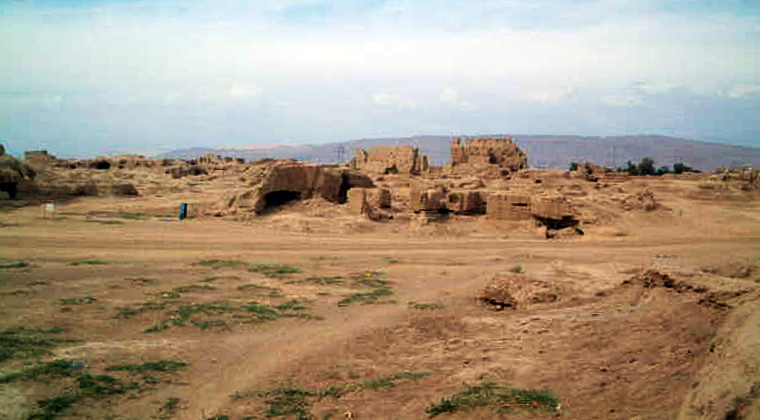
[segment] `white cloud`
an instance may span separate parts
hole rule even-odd
[[[373,94],[373,99],[374,103],[383,106],[391,106],[400,108],[417,108],[420,104],[418,102],[406,99],[403,95],[399,93],[385,92],[377,92]]]
[[[239,98],[241,99],[248,98],[248,99],[257,97],[262,93],[263,89],[257,87],[251,86],[245,86],[234,84],[227,90],[227,95],[234,98]]]
[[[726,97],[730,99],[740,99],[753,94],[760,91],[760,85],[744,85],[740,86],[736,86],[726,91],[718,90],[716,94],[720,97]]]
[[[577,89],[573,88],[563,88],[565,89],[547,90],[542,90],[530,91],[523,97],[529,101],[547,103],[557,103],[563,100],[573,97],[577,94]]]
[[[458,90],[456,88],[449,86],[445,86],[440,95],[440,102],[445,105],[450,106],[456,107],[463,111],[469,111],[477,109],[475,105],[467,101],[461,100]]]
[[[636,82],[632,85],[636,91],[648,95],[654,95],[662,93],[667,93],[682,87],[677,84],[671,83],[658,83],[640,82]]]
[[[614,107],[629,108],[637,107],[642,105],[642,101],[640,97],[627,95],[620,96],[616,95],[606,95],[608,96],[601,97],[600,100],[603,104]]]

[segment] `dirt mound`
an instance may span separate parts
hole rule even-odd
[[[114,195],[123,196],[138,196],[139,194],[138,190],[133,184],[129,183],[120,183],[113,185],[112,192]]]
[[[555,290],[548,283],[537,280],[531,277],[517,274],[504,274],[495,276],[488,286],[484,289],[478,297],[479,300],[490,306],[495,310],[502,310],[506,308],[519,309],[529,309],[533,304],[553,302],[557,301],[559,297]]]
[[[18,183],[24,181],[34,179],[36,174],[26,163],[19,161],[11,156],[5,155],[0,156],[0,191],[6,192],[11,199],[15,199],[18,191]]]
[[[622,200],[621,206],[623,209],[628,211],[635,210],[653,211],[661,207],[659,203],[655,199],[654,194],[650,191],[646,190],[630,195]]]
[[[166,170],[165,173],[171,175],[174,179],[178,179],[186,176],[190,176],[207,175],[208,171],[204,168],[196,165],[183,165],[181,166],[177,166]]]
[[[650,269],[642,273],[638,274],[623,282],[624,285],[629,284],[640,285],[648,289],[657,288],[661,287],[673,290],[679,293],[689,292],[704,293],[708,291],[708,288],[701,286],[694,286],[684,282],[675,279],[668,273],[662,271]]]
[[[702,271],[709,273],[731,278],[744,279],[751,279],[760,280],[760,267],[756,264],[732,264],[718,267],[708,267],[702,268]]]

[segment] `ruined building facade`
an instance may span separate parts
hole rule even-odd
[[[355,150],[355,157],[351,160],[350,165],[353,169],[361,170],[362,172],[380,174],[390,174],[394,173],[409,174],[418,174],[428,171],[428,161],[427,156],[420,154],[419,149],[407,146],[400,146],[396,147],[373,147],[369,151],[361,149]]]
[[[472,172],[486,171],[496,169],[511,172],[516,172],[527,167],[527,155],[521,150],[511,137],[477,137],[464,139],[456,138],[452,141],[451,150],[451,161],[448,169],[453,171]]]

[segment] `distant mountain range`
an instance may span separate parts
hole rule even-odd
[[[719,143],[710,143],[656,135],[640,136],[599,137],[555,135],[512,135],[520,147],[528,153],[530,167],[567,168],[571,162],[589,161],[609,167],[625,166],[627,161],[637,162],[644,157],[653,157],[656,167],[669,166],[680,161],[702,171],[709,171],[717,167],[740,166],[760,166],[760,148],[756,148]],[[159,157],[190,159],[209,153],[252,160],[267,158],[288,158],[326,164],[345,162],[352,158],[355,149],[378,146],[409,145],[417,147],[428,156],[431,164],[441,165],[450,160],[450,143],[452,136],[420,136],[405,138],[362,139],[336,143],[290,146],[232,148],[228,147],[179,149],[169,152]]]

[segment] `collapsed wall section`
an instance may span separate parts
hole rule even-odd
[[[505,173],[517,172],[528,167],[527,160],[527,154],[521,150],[510,136],[502,137],[489,137],[455,138],[451,145],[451,161],[448,167],[449,171],[464,172],[475,172],[499,170]]]
[[[419,149],[407,146],[399,146],[397,147],[374,147],[368,150],[359,149],[355,150],[355,156],[351,161],[350,166],[354,169],[367,173],[380,174],[419,174],[423,172],[427,172],[429,168],[427,156],[420,154]]]

